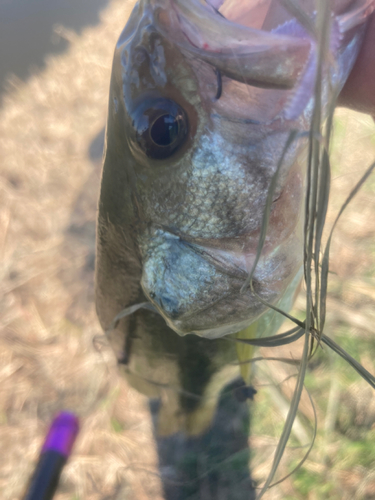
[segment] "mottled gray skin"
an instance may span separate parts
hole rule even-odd
[[[216,407],[224,386],[238,375],[236,345],[232,337],[216,338],[237,332],[258,320],[258,333],[271,335],[279,327],[281,316],[268,312],[249,289],[241,294],[241,289],[254,262],[268,190],[291,129],[308,130],[313,103],[312,97],[303,87],[305,75],[301,75],[292,90],[261,88],[258,71],[257,88],[223,75],[221,96],[218,100],[218,79],[208,53],[202,59],[184,43],[178,43],[171,34],[178,29],[169,17],[172,0],[143,1],[137,4],[116,46],[111,79],[105,157],[99,206],[96,273],[96,305],[101,324],[130,383],[141,392],[160,401],[154,419],[161,466],[171,466],[178,481],[185,476],[185,468],[180,469],[174,458],[194,448],[198,464],[207,463],[208,470],[216,471],[206,448],[208,436],[213,435],[218,417]],[[254,289],[265,300],[288,310],[301,278],[304,159],[298,159],[305,142],[301,139],[291,145],[281,169],[274,195],[266,241],[254,275]],[[187,138],[174,154],[163,160],[149,159],[137,143],[132,114],[148,97],[163,97],[175,101],[186,113],[189,128]],[[344,36],[336,54],[338,64],[334,79],[338,90],[346,79],[358,51],[362,31],[361,27]],[[242,472],[247,487],[243,488],[236,475],[225,479],[227,496],[221,498],[248,500],[253,497],[246,460]],[[156,311],[141,310],[120,320],[108,331],[115,316],[128,306],[151,301]],[[232,437],[233,443],[225,441],[228,456],[242,449],[248,438]],[[196,495],[166,493],[166,498],[201,498],[202,485],[197,471]],[[171,448],[165,456],[160,451],[169,435]],[[226,427],[241,428],[233,414]]]

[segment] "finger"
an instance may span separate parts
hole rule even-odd
[[[363,46],[352,71],[339,97],[339,105],[343,106],[375,116],[375,13],[370,18],[366,32]]]

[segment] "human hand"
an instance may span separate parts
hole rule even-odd
[[[346,107],[372,115],[375,120],[375,12],[371,17],[368,24],[362,48],[356,62],[350,75],[339,97],[338,105]]]

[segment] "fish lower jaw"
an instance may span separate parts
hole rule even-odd
[[[192,310],[187,310],[181,315],[177,313],[177,308],[182,305],[173,298],[160,295],[149,294],[144,290],[150,301],[155,307],[157,311],[164,319],[169,327],[181,336],[193,334],[210,339],[214,339],[238,332],[249,326],[261,316],[267,308],[259,302],[250,298],[250,292],[245,292],[246,298],[242,296],[238,288],[238,296],[224,296],[216,302],[199,308],[197,303],[193,304]],[[257,303],[257,307],[252,307]]]
[[[264,322],[263,318],[267,318],[271,313],[271,322],[273,326],[273,334],[277,331],[284,318],[281,314],[277,314],[258,300],[258,296],[249,289],[242,294],[239,287],[234,291],[223,295],[218,299],[202,305],[199,301],[188,304],[186,309],[181,314],[177,314],[177,309],[171,310],[170,306],[175,307],[181,306],[175,297],[169,302],[170,297],[150,295],[146,294],[158,312],[164,319],[167,325],[179,335],[184,336],[192,334],[209,339],[215,339],[240,332],[259,320],[267,325],[269,319]],[[282,288],[276,291],[263,288],[257,291],[262,299],[282,310],[289,311],[293,304],[296,294],[300,286],[302,275],[302,267],[297,267]],[[266,328],[264,324],[262,329],[268,332],[270,324]]]
[[[240,280],[233,276],[223,274],[208,262],[203,260],[195,266],[191,265],[191,273],[185,274],[184,270],[174,273],[173,265],[170,269],[164,269],[159,278],[149,274],[146,265],[141,282],[144,293],[171,329],[181,336],[192,334],[207,338],[213,339],[237,332],[247,327],[259,318],[265,311],[267,307],[259,301],[254,293],[249,289],[241,294],[241,288],[244,283],[244,278]],[[268,290],[263,286],[260,292],[263,298],[273,303],[277,300],[278,294]],[[200,267],[204,266],[211,267],[212,275],[208,271],[197,277]]]
[[[230,246],[228,242],[223,244],[224,249],[218,247],[219,243],[210,247],[190,241],[186,241],[165,231],[157,230],[146,235],[142,241],[143,267],[141,282],[143,292],[165,320],[169,327],[182,336],[191,333],[208,338],[216,338],[240,331],[255,321],[268,309],[258,298],[274,305],[284,293],[286,288],[297,272],[297,268],[284,258],[284,252],[278,247],[269,250],[259,259],[253,281],[255,292],[249,288],[242,293],[242,288],[255,262],[256,250]]]

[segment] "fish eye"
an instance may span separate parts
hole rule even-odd
[[[136,141],[138,145],[149,158],[156,159],[164,159],[169,157],[177,151],[183,143],[187,135],[188,129],[188,124],[186,115],[183,109],[175,102],[169,99],[162,98],[146,99],[131,113],[136,134]]]

